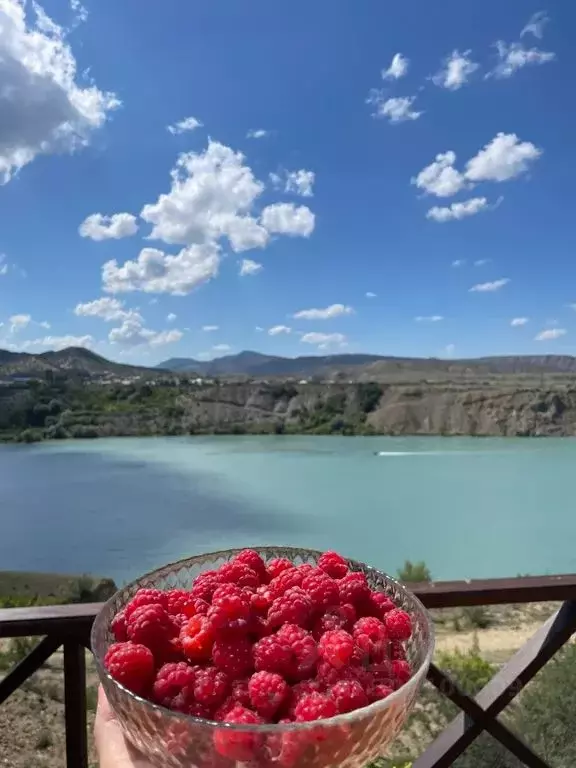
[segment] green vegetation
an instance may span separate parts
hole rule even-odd
[[[413,583],[420,583],[432,581],[431,573],[424,561],[420,561],[413,563],[409,560],[406,560],[403,567],[398,570],[398,578],[400,581],[408,584]]]
[[[48,605],[72,603],[98,602],[106,600],[114,594],[117,588],[114,582],[110,579],[102,579],[85,575],[80,576],[33,572],[7,571],[0,571],[0,608],[19,607],[26,607],[32,605]]]

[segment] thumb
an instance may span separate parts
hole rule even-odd
[[[153,768],[149,762],[144,760],[127,744],[120,725],[113,712],[106,698],[101,685],[98,692],[98,704],[94,728],[94,734],[96,749],[98,755],[100,768]]]

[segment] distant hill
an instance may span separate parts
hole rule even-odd
[[[43,376],[47,371],[73,373],[93,377],[112,375],[120,377],[147,376],[158,376],[158,370],[139,366],[126,365],[110,361],[99,355],[87,349],[79,347],[70,347],[56,351],[49,351],[39,354],[33,354],[0,350],[0,376]]]
[[[390,374],[454,375],[461,376],[468,374],[473,375],[569,374],[576,373],[576,357],[554,355],[540,356],[508,356],[453,360],[430,358],[406,358],[364,354],[345,354],[321,356],[301,356],[294,358],[267,355],[252,351],[245,351],[235,355],[229,355],[209,361],[201,361],[190,358],[172,358],[160,364],[159,368],[180,372],[195,372],[202,376],[246,375],[251,376],[289,376],[332,375],[340,371],[349,372],[352,377],[380,379]]]

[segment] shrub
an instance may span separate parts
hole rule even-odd
[[[488,627],[492,624],[492,619],[487,609],[483,606],[471,606],[463,608],[462,615],[466,622],[469,626],[478,629],[484,629]]]
[[[366,383],[362,383],[358,385],[358,399],[360,410],[365,413],[368,413],[374,410],[378,405],[383,393],[382,387],[375,382],[370,382]]]
[[[424,561],[413,562],[406,560],[403,567],[397,570],[399,580],[405,583],[415,583],[428,582],[432,581],[431,573]]]

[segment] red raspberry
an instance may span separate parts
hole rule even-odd
[[[395,687],[399,687],[408,682],[412,674],[410,665],[407,661],[401,660],[396,660],[391,663],[392,669],[392,674],[395,681]]]
[[[371,592],[370,602],[373,609],[373,615],[383,619],[387,613],[395,608],[395,605],[391,599],[382,592]]]
[[[205,661],[210,659],[214,642],[214,630],[209,620],[203,616],[196,616],[191,619],[181,628],[180,635],[180,640],[183,652],[185,656],[194,661]]]
[[[395,609],[388,612],[385,616],[385,624],[389,637],[393,640],[406,640],[410,638],[412,633],[412,625],[410,617],[407,613],[399,609]]]
[[[222,565],[219,571],[220,578],[223,583],[232,583],[242,587],[249,587],[256,589],[260,584],[258,576],[249,566],[241,562],[235,561],[231,561]]]
[[[246,638],[240,637],[224,637],[215,640],[212,650],[212,659],[216,667],[227,673],[231,679],[236,679],[244,676],[253,670],[252,647],[250,643]]]
[[[382,683],[391,684],[391,681],[394,676],[392,662],[388,659],[384,659],[380,661],[372,664],[369,664],[367,668],[372,675],[375,683]]]
[[[190,592],[191,596],[196,599],[201,599],[209,603],[215,590],[221,585],[222,581],[218,572],[214,571],[207,571],[200,574],[194,581],[191,587]]]
[[[293,656],[289,677],[296,680],[302,680],[311,676],[318,659],[318,648],[314,639],[311,634],[299,626],[292,624],[285,624],[277,631],[277,637],[288,644],[290,646]]]
[[[401,641],[395,640],[390,643],[390,656],[391,660],[406,660],[406,653],[403,645]]]
[[[281,573],[270,582],[268,586],[271,595],[273,599],[280,597],[289,589],[293,587],[300,587],[304,577],[302,573],[296,568],[292,568]]]
[[[110,624],[110,628],[117,642],[124,642],[128,640],[125,611],[121,610],[116,615]]]
[[[184,590],[176,589],[165,592],[165,602],[164,607],[169,615],[174,616],[184,615],[191,619],[197,613],[196,609],[195,600],[190,593]]]
[[[272,594],[268,586],[269,585],[261,585],[249,598],[251,612],[259,616],[266,617],[273,600]]]
[[[280,597],[276,598],[273,602],[268,614],[268,623],[270,627],[277,627],[285,623],[291,623],[301,626],[306,627],[310,620],[313,608],[312,602],[309,596],[300,587],[293,587]]]
[[[186,704],[182,710],[178,710],[190,716],[203,719],[212,719],[212,713],[210,709],[197,702],[191,702]]]
[[[284,676],[290,673],[293,661],[292,650],[289,644],[276,635],[261,638],[252,648],[254,662],[254,666],[257,671],[264,671],[275,672]]]
[[[255,673],[250,679],[248,687],[251,704],[254,709],[263,717],[269,720],[273,718],[274,716],[287,700],[290,694],[290,688],[284,679],[276,673],[261,671]]]
[[[289,560],[285,558],[274,558],[268,562],[267,567],[267,571],[271,580],[276,577],[283,571],[295,568],[295,565]]]
[[[335,702],[327,696],[319,693],[311,693],[301,697],[294,710],[295,714],[295,720],[298,722],[304,722],[311,721],[333,717],[337,714],[337,710]]]
[[[212,719],[218,722],[223,722],[228,714],[234,709],[234,707],[238,706],[238,703],[230,694],[221,705],[214,712],[211,719]]]
[[[335,552],[331,551],[327,551],[321,555],[318,561],[318,567],[334,579],[341,579],[348,573],[349,569],[347,561],[342,556]]]
[[[368,655],[370,661],[378,662],[387,657],[389,644],[387,631],[383,623],[375,617],[365,617],[359,619],[354,625],[352,634],[357,645],[362,651]]]
[[[212,601],[212,605],[209,610],[207,615],[212,625],[217,632],[222,631],[240,633],[247,632],[248,630],[250,615],[250,608],[249,603],[246,597],[243,593],[237,594],[227,592],[225,588],[235,586],[230,584],[217,589],[214,594]]]
[[[131,613],[127,622],[127,631],[129,639],[135,643],[145,645],[154,653],[162,653],[177,634],[177,628],[171,618],[159,603],[142,605]]]
[[[223,756],[235,761],[247,762],[254,758],[257,749],[262,741],[262,735],[248,731],[237,731],[221,728],[214,732],[214,744],[218,753]],[[240,705],[236,705],[225,717],[223,722],[241,725],[257,725],[264,722],[260,716]]]
[[[339,669],[349,664],[355,649],[355,645],[353,637],[348,633],[343,630],[334,630],[324,634],[320,640],[318,646],[320,656],[334,667]]]
[[[385,684],[376,684],[371,687],[367,690],[367,694],[369,699],[371,703],[377,701],[381,700],[386,698],[393,693],[393,689]]]
[[[112,677],[125,687],[138,695],[144,695],[148,690],[154,679],[154,659],[151,651],[143,645],[130,642],[111,644],[104,658],[104,665]]]
[[[127,622],[135,610],[146,605],[155,604],[165,605],[165,594],[163,591],[156,589],[139,589],[129,603],[124,607],[124,612]]]
[[[359,572],[351,572],[338,581],[338,585],[340,594],[340,600],[341,604],[350,603],[357,606],[367,602],[370,597],[370,590],[365,575]]]
[[[271,765],[281,768],[293,768],[299,764],[300,760],[310,741],[309,734],[292,731],[286,731],[283,733],[273,733],[267,736],[266,743],[265,752]],[[283,718],[278,721],[281,724],[293,722],[290,718]]]
[[[323,613],[330,606],[338,604],[340,598],[337,582],[322,572],[315,572],[304,578],[302,582],[302,588],[311,598],[314,610],[318,614]]]
[[[169,663],[162,666],[157,673],[153,688],[154,701],[163,706],[169,708],[173,708],[174,701],[177,696],[182,693],[183,689],[190,688],[191,695],[185,695],[182,699],[193,698],[193,689],[196,673],[196,669],[185,662]]]
[[[232,685],[230,696],[234,701],[235,704],[239,703],[248,708],[251,706],[248,688],[249,678],[235,680]]]
[[[344,680],[337,683],[329,689],[328,694],[335,704],[339,714],[343,714],[369,705],[369,699],[361,685],[358,681],[352,680]]]
[[[230,681],[227,675],[223,671],[211,667],[198,671],[195,676],[195,680],[193,689],[196,702],[201,704],[210,710],[213,711],[223,703],[228,693],[230,685]]]
[[[261,556],[254,550],[248,549],[243,550],[234,558],[234,562],[240,562],[252,569],[257,575],[261,583],[264,584],[268,582],[269,578],[265,563]]]
[[[353,605],[349,604],[345,604],[340,606],[332,606],[327,609],[324,615],[319,617],[315,623],[313,630],[313,635],[317,641],[325,632],[338,629],[343,629],[351,633],[354,624],[357,619],[356,611]]]
[[[292,686],[290,699],[288,709],[288,714],[292,717],[294,717],[294,711],[296,706],[302,697],[311,693],[320,692],[321,690],[321,682],[318,680],[304,680]]]

